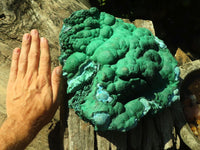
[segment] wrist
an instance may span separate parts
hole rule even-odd
[[[24,149],[32,140],[35,136],[36,136],[37,132],[34,128],[31,127],[30,123],[29,123],[24,120],[17,120],[14,118],[12,118],[8,117],[3,124],[0,129],[0,144],[3,149]]]

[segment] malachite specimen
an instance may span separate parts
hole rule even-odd
[[[88,10],[80,10],[73,13],[69,18],[65,19],[59,38],[61,50],[61,54],[59,60],[63,67],[63,76],[67,78],[68,87],[66,92],[72,96],[68,103],[70,108],[73,108],[80,118],[93,124],[96,130],[115,130],[126,131],[136,126],[138,121],[146,114],[155,114],[160,110],[168,106],[173,102],[180,99],[178,86],[179,82],[179,69],[175,60],[167,48],[163,41],[154,36],[150,31],[144,28],[138,28],[133,24],[126,23],[105,12],[99,12],[97,8],[92,8]]]

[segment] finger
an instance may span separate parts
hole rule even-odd
[[[31,37],[29,33],[25,33],[27,34],[24,34],[22,42],[21,55],[20,53],[19,64],[18,68],[19,76],[25,77],[24,76],[25,74],[27,69],[28,55],[30,48],[31,41]]]
[[[12,83],[16,80],[17,76],[18,69],[18,65],[20,53],[20,50],[21,52],[20,48],[15,48],[12,55],[11,69],[10,70],[9,82]]]
[[[40,43],[41,52],[40,52],[41,54],[40,55],[39,70],[39,75],[43,75],[48,76],[50,77],[51,71],[50,60],[50,56],[49,47],[47,39],[42,37]]]
[[[27,73],[32,74],[33,72],[37,72],[38,70],[39,61],[40,51],[40,43],[39,34],[37,30],[35,29],[34,28],[31,32],[31,43],[30,50],[28,56],[28,64]]]
[[[59,66],[55,68],[54,69],[52,73],[52,81],[51,81],[53,93],[53,101],[55,104],[57,100],[59,87],[61,79],[62,68],[63,67]]]

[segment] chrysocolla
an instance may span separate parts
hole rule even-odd
[[[80,10],[74,13],[68,18],[64,19],[64,23],[59,36],[60,45],[61,49],[60,62],[63,66],[63,76],[67,78],[68,87],[66,92],[73,97],[68,101],[70,109],[72,107],[81,118],[93,124],[96,130],[118,130],[123,132],[135,127],[140,119],[144,116],[150,114],[154,114],[166,107],[171,105],[171,103],[180,99],[179,92],[179,69],[176,61],[167,48],[163,41],[153,35],[148,29],[142,28],[136,28],[135,24],[126,23],[105,12],[99,12],[97,8],[92,8],[88,10]]]

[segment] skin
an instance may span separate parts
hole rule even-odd
[[[43,38],[40,39],[38,31],[34,29],[29,33],[24,34],[21,48],[15,48],[13,52],[9,79],[7,89],[6,107],[7,109],[7,118],[3,124],[0,129],[0,150],[13,150],[24,149],[33,139],[37,134],[53,117],[57,109],[59,104],[58,97],[59,86],[61,78],[62,67],[60,66],[56,67],[51,74],[50,56],[48,43],[47,39]]]

